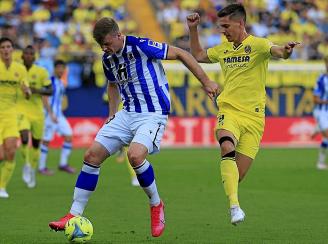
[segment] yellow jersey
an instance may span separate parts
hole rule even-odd
[[[42,95],[38,94],[32,93],[31,98],[27,100],[22,92],[20,91],[18,94],[17,109],[19,114],[25,114],[34,117],[42,117],[44,116],[42,99]],[[40,66],[33,64],[29,70],[27,72],[27,76],[29,83],[30,87],[33,88],[40,89],[45,86],[49,86],[51,83],[50,78],[49,80],[49,75],[46,69]]]
[[[18,92],[22,93],[21,85],[24,84],[28,87],[27,73],[26,68],[21,64],[17,62],[13,61],[8,69],[5,64],[0,59],[0,115],[4,116],[5,115],[11,113],[16,113],[16,107]]]
[[[255,116],[264,117],[266,97],[265,85],[267,76],[268,66],[268,61],[271,56],[270,50],[273,44],[267,39],[250,35],[236,48],[232,42],[225,42],[207,50],[207,55],[212,63],[220,63],[225,80],[224,79],[223,91],[219,96],[217,101],[219,108],[222,104],[226,103],[239,110]]]

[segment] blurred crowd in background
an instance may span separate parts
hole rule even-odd
[[[96,20],[104,16],[116,18],[123,34],[143,35],[139,32],[138,23],[132,16],[131,11],[128,7],[129,2],[138,0],[0,0],[0,20],[1,36],[8,36],[14,41],[16,50],[15,59],[20,60],[20,54],[19,50],[32,43],[39,52],[38,63],[47,68],[51,74],[53,70],[53,61],[58,58],[62,59],[68,63],[69,72],[68,83],[68,88],[77,88],[81,86],[103,86],[105,82],[102,72],[102,67],[100,59],[101,50],[92,38],[92,29]],[[154,14],[154,21],[158,21],[167,42],[187,50],[189,49],[188,32],[185,19],[188,14],[195,11],[201,14],[200,34],[202,44],[206,49],[225,41],[216,24],[216,12],[227,4],[234,2],[240,2],[244,4],[248,13],[247,21],[249,33],[259,36],[268,38],[277,44],[283,44],[292,40],[300,41],[303,45],[293,53],[292,59],[309,60],[316,60],[321,59],[328,54],[328,0],[247,0],[239,1],[217,0],[149,0]],[[151,32],[160,30],[148,30]],[[137,8],[132,11],[139,11]]]

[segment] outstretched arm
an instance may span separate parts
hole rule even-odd
[[[180,60],[196,77],[201,83],[203,85],[204,89],[210,98],[213,99],[216,97],[219,91],[219,87],[217,83],[213,81],[210,80],[204,71],[191,54],[179,48],[173,46],[169,46],[167,57],[168,60]]]
[[[271,51],[272,56],[278,58],[288,59],[291,55],[294,47],[300,44],[299,42],[288,42],[286,45],[282,46],[272,46],[270,51]]]
[[[194,13],[187,16],[187,23],[189,28],[190,40],[190,46],[191,52],[193,56],[198,62],[205,63],[211,63],[211,62],[208,57],[206,50],[204,50],[201,46],[199,39],[197,27],[200,22],[200,17],[198,13]]]

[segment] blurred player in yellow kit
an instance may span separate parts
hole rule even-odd
[[[32,188],[36,186],[36,169],[38,165],[40,154],[40,141],[42,138],[44,127],[44,116],[42,96],[50,96],[52,93],[52,87],[47,70],[34,64],[35,58],[35,49],[30,45],[23,50],[22,59],[28,73],[28,79],[32,93],[30,99],[26,100],[21,92],[18,95],[17,107],[18,117],[18,126],[22,143],[21,150],[24,162],[23,173],[23,179],[29,188]],[[29,142],[29,138],[31,132],[32,141],[32,148],[30,149],[28,144]]]
[[[30,97],[31,92],[28,86],[27,73],[25,68],[23,65],[12,60],[13,47],[13,43],[10,38],[2,37],[0,40],[0,159],[1,163],[0,178],[0,198],[8,198],[9,194],[7,193],[6,188],[15,168],[15,155],[17,147],[17,139],[19,135],[17,124],[17,113],[16,109],[17,93],[22,89],[26,99]]]
[[[217,103],[219,108],[218,119],[215,133],[221,149],[221,160],[220,167],[222,180],[225,192],[229,199],[230,207],[231,223],[234,225],[244,220],[245,215],[239,204],[238,195],[238,182],[243,179],[258,151],[264,129],[265,115],[265,105],[266,97],[265,86],[268,67],[268,62],[271,57],[282,58],[286,59],[290,57],[294,48],[299,42],[290,42],[283,46],[277,46],[272,44],[268,39],[256,37],[247,33],[245,28],[246,22],[246,12],[244,8],[241,4],[231,4],[222,9],[218,13],[218,26],[222,34],[226,37],[227,41],[212,48],[205,50],[201,47],[198,36],[197,27],[200,22],[200,16],[196,13],[187,16],[187,23],[190,31],[191,49],[192,54],[199,62],[208,63],[220,63],[223,74],[225,78],[222,93],[218,96]]]

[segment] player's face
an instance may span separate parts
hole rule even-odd
[[[13,47],[10,41],[5,41],[0,44],[0,56],[2,60],[7,61],[5,60],[10,60],[12,56],[13,48]]]
[[[101,46],[102,50],[106,53],[111,55],[112,54],[116,53],[122,49],[123,48],[124,40],[124,39],[121,33],[117,32],[119,33],[113,34],[107,34],[105,37]]]
[[[25,49],[23,53],[22,58],[24,62],[24,64],[30,65],[33,64],[34,60],[35,62],[35,52],[34,50],[29,48],[30,49]]]
[[[56,76],[60,78],[64,75],[65,70],[66,66],[61,64],[59,64],[56,66],[54,71]]]
[[[228,16],[226,16],[224,17],[218,18],[218,27],[220,32],[225,35],[225,36],[229,42],[237,42],[240,40],[238,40],[241,35],[242,31],[244,30],[243,21],[241,20],[232,19]]]

